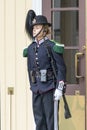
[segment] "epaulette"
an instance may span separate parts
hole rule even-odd
[[[53,40],[50,40],[56,44],[53,46],[53,48],[54,52],[58,53],[63,54],[64,50],[64,44],[61,44]]]
[[[25,48],[23,51],[23,57],[27,57],[28,55],[28,48]]]

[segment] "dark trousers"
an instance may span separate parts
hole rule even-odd
[[[33,112],[36,125],[36,130],[53,130],[54,128],[54,109],[53,94],[53,90],[50,91],[42,94],[37,93],[39,94],[37,94],[33,93]]]

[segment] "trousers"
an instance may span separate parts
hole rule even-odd
[[[54,107],[53,94],[54,90],[51,90],[47,92],[42,94],[38,93],[37,94],[35,93],[34,92],[32,97],[33,97],[32,101],[33,101],[32,105],[33,103],[33,110],[34,118],[36,126],[36,130],[53,130],[54,128]]]

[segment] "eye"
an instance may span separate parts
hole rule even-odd
[[[39,26],[37,26],[36,29],[39,29]]]

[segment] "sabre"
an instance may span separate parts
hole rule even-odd
[[[58,114],[59,102],[56,100],[54,100],[54,130],[59,130],[59,123],[58,125],[59,121],[58,122],[59,119],[59,112]]]

